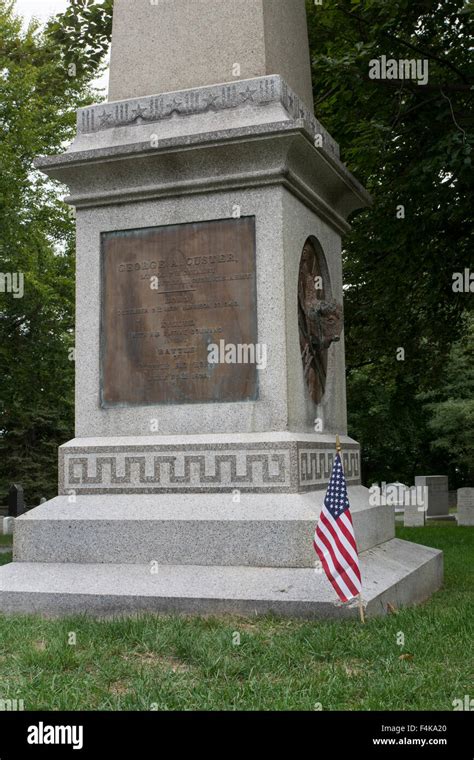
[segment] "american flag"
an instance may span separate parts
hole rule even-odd
[[[341,601],[345,602],[361,594],[361,578],[358,555],[344,474],[340,454],[337,453],[324,503],[314,537],[314,548],[321,562],[325,572]]]

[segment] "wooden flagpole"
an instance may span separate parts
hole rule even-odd
[[[361,623],[365,624],[365,615],[363,603],[362,599],[362,595],[363,594],[359,593],[358,598]],[[340,455],[342,451],[342,448],[339,435],[337,433],[336,438],[336,452]]]
[[[361,592],[358,597],[359,603],[359,608],[361,623],[365,625],[365,615]]]

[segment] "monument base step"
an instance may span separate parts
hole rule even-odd
[[[38,614],[54,617],[80,613],[98,617],[122,616],[143,613],[231,614],[248,615],[274,613],[278,615],[311,619],[351,617],[358,615],[357,601],[341,605],[325,576],[320,572],[307,568],[264,568],[223,566],[161,565],[153,572],[149,565],[119,564],[13,563],[0,568],[0,613]],[[397,539],[393,539],[361,554],[363,599],[367,616],[385,615],[389,602],[395,609],[424,601],[442,585],[443,557],[441,551]]]
[[[14,560],[23,562],[92,564],[101,563],[146,564],[154,561],[162,565],[190,565],[272,567],[314,567],[316,557],[312,543],[315,528],[324,499],[324,490],[305,494],[240,494],[240,502],[234,503],[232,493],[94,495],[78,496],[73,503],[64,495],[38,507],[15,521],[14,532]],[[367,488],[352,485],[348,490],[359,551],[363,552],[394,537],[393,507],[369,505]]]

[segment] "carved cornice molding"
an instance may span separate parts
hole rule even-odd
[[[250,108],[263,108],[277,104],[281,104],[291,119],[303,121],[306,129],[313,140],[317,135],[321,136],[321,148],[334,157],[339,158],[339,146],[299,98],[279,75],[258,78],[168,93],[122,101],[95,105],[79,110],[77,116],[78,135],[92,134],[106,130],[145,125],[175,118],[182,118],[231,110]]]

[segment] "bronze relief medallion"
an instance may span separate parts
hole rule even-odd
[[[300,264],[298,284],[298,317],[300,344],[305,381],[311,398],[315,404],[321,403],[326,389],[328,360],[328,350],[332,343],[339,342],[343,327],[343,307],[332,298],[332,291],[328,267],[323,251],[315,238],[309,237],[304,246]]]

